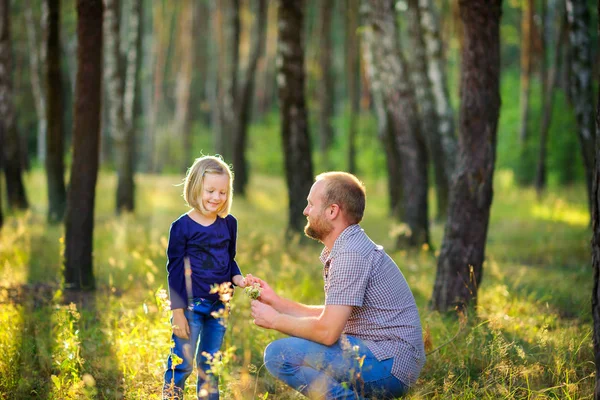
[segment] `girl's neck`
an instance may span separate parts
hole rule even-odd
[[[216,213],[206,214],[202,213],[195,209],[191,209],[188,213],[191,219],[200,224],[204,226],[208,226],[215,222],[217,215]]]

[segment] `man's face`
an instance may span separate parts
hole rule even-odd
[[[325,187],[324,181],[318,181],[313,184],[307,199],[307,205],[303,213],[307,218],[307,223],[304,229],[306,236],[322,242],[333,230],[333,226],[330,221],[326,218],[325,213],[329,207],[323,204],[322,200]]]

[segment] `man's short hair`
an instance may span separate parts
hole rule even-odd
[[[334,171],[322,173],[316,176],[315,181],[324,181],[326,184],[323,196],[323,203],[324,207],[328,206],[332,204],[337,204],[343,212],[350,224],[357,224],[362,220],[366,204],[366,190],[364,185],[355,175],[345,172]]]

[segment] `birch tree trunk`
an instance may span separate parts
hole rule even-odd
[[[397,248],[418,247],[429,244],[428,206],[427,195],[428,186],[426,145],[419,126],[418,109],[410,76],[400,49],[394,2],[390,0],[365,0],[362,5],[365,18],[364,39],[372,54],[372,86],[377,90],[381,90],[391,126],[394,131],[395,141],[400,157],[402,174],[401,181],[395,183],[402,186],[403,197],[402,202],[403,218],[406,228],[398,235]]]
[[[449,92],[446,66],[447,62],[444,55],[444,45],[440,29],[441,22],[433,0],[419,0],[420,17],[420,21],[426,48],[428,65],[428,73],[434,97],[438,121],[438,130],[443,149],[446,174],[450,182],[454,171],[456,162],[457,144],[455,131],[454,110],[451,105]]]
[[[103,0],[77,0],[77,31],[78,39],[77,58],[78,62],[75,93],[75,107],[73,131],[73,159],[67,203],[67,210],[65,226],[65,265],[64,274],[65,288],[75,290],[93,290],[95,286],[92,255],[93,249],[94,212],[96,185],[99,159],[100,111],[101,106],[103,29]]]
[[[413,54],[412,75],[419,111],[421,131],[427,142],[429,158],[434,169],[437,204],[436,217],[437,221],[446,221],[449,195],[449,173],[446,169],[446,156],[442,144],[442,138],[439,132],[439,122],[431,82],[428,74],[429,66],[423,29],[420,22],[422,18],[418,0],[409,0],[406,15],[409,36]]]
[[[259,59],[264,52],[266,38],[268,5],[267,0],[258,0],[257,17],[255,23],[255,34],[248,65],[241,87],[240,95],[237,104],[238,109],[237,113],[238,117],[235,122],[235,126],[233,142],[233,162],[235,174],[234,187],[235,193],[243,196],[249,179],[247,162],[246,158],[247,142],[247,134],[248,126],[252,110],[257,67]]]
[[[390,215],[395,217],[399,220],[403,220],[402,191],[402,185],[398,184],[402,179],[401,163],[392,122],[390,115],[386,108],[383,91],[374,64],[372,46],[369,42],[362,46],[362,52],[366,67],[367,74],[371,83],[370,88],[371,96],[377,117],[378,136],[386,155],[386,163],[389,205]]]
[[[464,45],[462,53],[460,122],[458,163],[451,191],[449,211],[437,267],[437,272],[430,306],[435,310],[447,311],[456,307],[460,309],[477,302],[477,294],[482,278],[486,239],[493,194],[493,178],[496,150],[497,127],[500,107],[500,38],[501,0],[459,0],[460,13],[464,29]]]
[[[566,0],[569,28],[569,39],[571,47],[571,64],[570,93],[574,108],[578,127],[578,134],[585,168],[589,210],[591,215],[592,200],[591,196],[594,166],[595,133],[594,116],[594,100],[592,74],[591,41],[589,32],[590,26],[590,15],[587,0]]]
[[[47,58],[45,74],[47,83],[45,100],[48,120],[48,133],[45,152],[46,153],[45,164],[48,193],[48,211],[47,218],[50,223],[63,222],[66,206],[65,168],[64,161],[64,115],[63,80],[61,68],[60,24],[61,0],[46,0],[48,10],[48,32],[45,42]]]
[[[302,233],[306,221],[303,212],[306,201],[306,197],[310,190],[314,178],[311,154],[310,138],[308,128],[308,119],[305,100],[305,80],[303,34],[304,8],[304,1],[294,0],[279,0],[278,17],[277,80],[279,91],[281,123],[286,180],[288,189],[289,215],[287,231],[288,238],[295,234]]]
[[[28,203],[22,178],[21,147],[19,135],[17,129],[15,112],[13,100],[13,84],[11,75],[12,71],[12,45],[10,21],[10,0],[0,0],[0,129],[3,133],[3,144],[2,149],[4,157],[4,169],[8,199],[8,207],[18,209],[28,209]]]

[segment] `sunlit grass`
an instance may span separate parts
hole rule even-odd
[[[498,170],[486,252],[484,276],[476,310],[459,318],[441,315],[427,309],[437,266],[431,251],[394,251],[393,220],[388,217],[385,180],[366,180],[369,193],[367,213],[362,224],[369,235],[388,250],[409,282],[419,306],[424,329],[433,348],[419,382],[407,397],[412,399],[551,398],[592,398],[594,373],[589,300],[592,276],[589,258],[590,233],[583,185],[550,192],[538,200],[534,190],[515,187],[511,175]],[[45,221],[45,200],[37,198],[45,192],[43,174],[37,171],[28,176],[27,185],[34,194],[32,211],[8,216],[0,240],[0,397],[10,393],[9,398],[62,398],[160,399],[163,369],[171,346],[169,316],[155,296],[166,285],[165,252],[170,223],[186,210],[181,195],[181,176],[137,176],[136,214],[114,216],[114,176],[103,172],[99,178],[94,239],[94,266],[98,287],[92,301],[74,306],[63,302],[59,291],[62,226],[48,226]],[[247,197],[234,199],[233,214],[239,219],[238,261],[242,270],[265,278],[280,294],[312,305],[323,301],[319,244],[286,245],[283,238],[287,221],[287,194],[282,178],[253,176]],[[223,351],[228,355],[221,367],[222,398],[248,399],[261,398],[289,399],[298,397],[262,369],[262,353],[267,343],[282,335],[253,326],[248,299],[242,291],[235,292]],[[437,223],[431,225],[432,247],[439,250],[444,225]],[[191,396],[195,393],[195,379],[190,378],[185,392]]]

